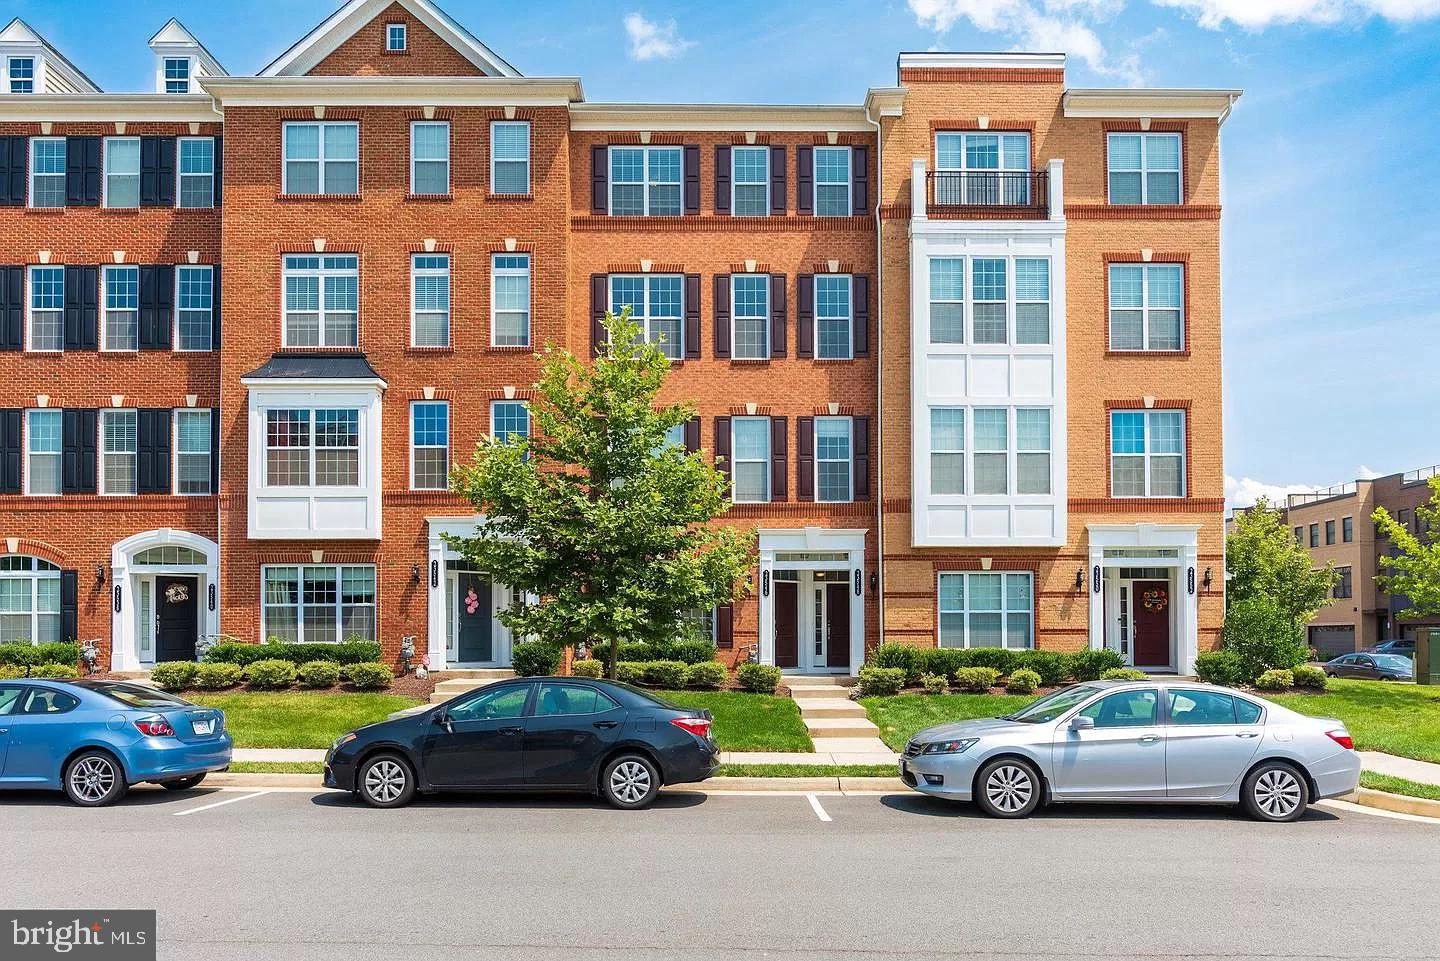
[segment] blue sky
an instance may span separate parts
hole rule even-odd
[[[1440,463],[1440,200],[1434,158],[1440,127],[1440,0],[761,0],[733,0],[725,4],[543,0],[517,6],[472,0],[441,0],[447,10],[526,75],[580,75],[589,99],[819,103],[858,102],[868,86],[893,84],[898,50],[1064,50],[1071,54],[1069,83],[1074,86],[1197,86],[1245,88],[1246,94],[1224,129],[1224,269],[1227,486],[1240,502],[1282,485],[1313,486]],[[107,90],[142,90],[151,74],[148,36],[176,13],[233,73],[254,73],[338,5],[327,0],[216,0],[204,5],[162,0],[11,0],[7,10],[26,19]]]

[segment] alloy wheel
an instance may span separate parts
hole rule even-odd
[[[1282,768],[1274,768],[1263,772],[1256,782],[1253,791],[1255,804],[1268,817],[1282,819],[1292,815],[1302,802],[1305,790],[1294,773]]]
[[[408,773],[400,763],[387,758],[381,760],[370,766],[365,775],[365,788],[367,795],[377,802],[391,804],[404,793],[408,780]]]
[[[994,807],[1004,813],[1015,813],[1025,808],[1029,803],[1034,791],[1034,785],[1030,774],[1019,766],[1006,764],[996,768],[986,780],[986,796]]]
[[[69,776],[70,786],[75,796],[83,802],[97,803],[103,800],[113,789],[117,775],[113,764],[103,758],[94,756],[84,758],[72,766]]]
[[[623,803],[634,804],[644,799],[650,791],[652,782],[650,771],[643,763],[635,760],[626,760],[615,767],[610,776],[609,784],[612,794]]]

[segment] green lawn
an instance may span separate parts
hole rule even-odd
[[[328,748],[336,737],[356,727],[385,719],[390,713],[420,703],[412,698],[380,693],[276,693],[231,692],[223,693],[186,695],[197,704],[221,709],[225,714],[227,726],[238,748]]]
[[[880,730],[880,738],[893,750],[902,751],[909,738],[918,731],[945,722],[998,716],[1012,712],[1035,700],[1032,696],[968,694],[922,695],[910,694],[887,697],[864,697],[858,702],[865,707],[870,719]]]
[[[1362,770],[1360,784],[1364,788],[1417,798],[1440,801],[1440,785],[1425,784],[1404,779]]]
[[[1334,717],[1343,721],[1354,739],[1357,749],[1379,751],[1395,755],[1433,762],[1440,762],[1440,688],[1387,682],[1350,680],[1332,680],[1326,693],[1313,695],[1295,694],[1264,696],[1294,710],[1312,716]]]
[[[311,774],[318,775],[323,773],[323,762],[233,762],[229,768],[229,773],[256,774],[260,773],[275,774]]]
[[[714,719],[713,736],[723,751],[813,752],[814,748],[795,702],[791,698],[765,694],[724,691],[665,690],[656,693],[682,707],[711,710]]]

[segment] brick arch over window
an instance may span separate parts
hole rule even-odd
[[[11,556],[20,555],[37,557],[64,568],[71,564],[72,559],[69,554],[47,543],[25,538],[21,538],[16,541],[15,551],[10,550],[8,541],[0,541],[0,546],[5,549],[0,552],[0,556]]]

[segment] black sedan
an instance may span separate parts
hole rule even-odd
[[[1366,653],[1345,654],[1325,663],[1322,668],[1329,677],[1381,680],[1414,681],[1414,665],[1411,659],[1396,654]]]
[[[711,712],[681,708],[637,687],[601,680],[544,677],[508,680],[483,687],[411,715],[362,727],[338,738],[326,755],[324,785],[353,792],[374,807],[391,808],[409,803],[417,792],[468,791],[580,791],[600,795],[617,808],[639,809],[652,803],[662,784],[697,782],[710,777],[718,766],[718,748],[711,736]]]

